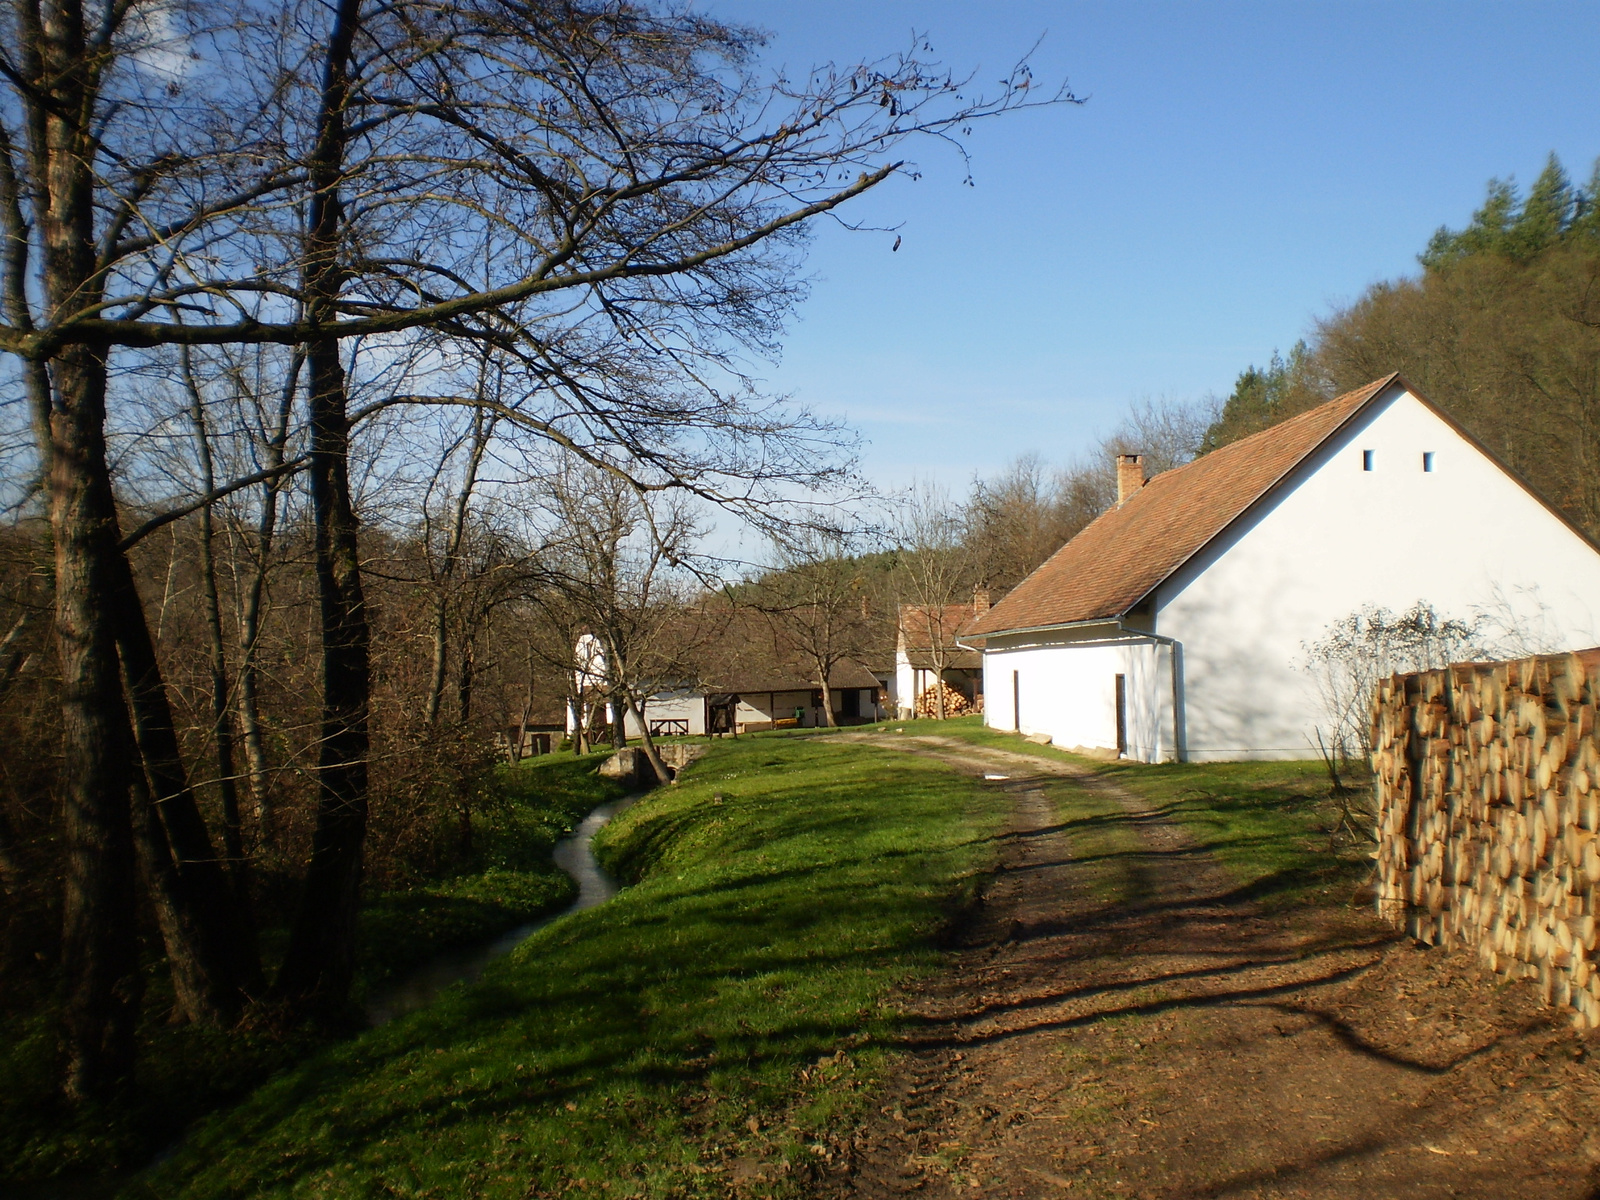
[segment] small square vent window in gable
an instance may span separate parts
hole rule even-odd
[[[1422,468],[1424,472],[1432,472],[1434,469],[1434,452],[1429,451],[1422,454]]]
[[[1362,467],[1363,471],[1371,472],[1374,468],[1374,451],[1369,449],[1362,452]]]

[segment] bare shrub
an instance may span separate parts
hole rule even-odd
[[[1350,794],[1339,774],[1358,758],[1366,762],[1372,751],[1371,716],[1374,692],[1379,681],[1395,673],[1434,669],[1459,661],[1483,656],[1481,619],[1465,620],[1443,616],[1421,599],[1400,615],[1382,606],[1365,605],[1329,625],[1320,638],[1305,644],[1304,667],[1313,679],[1322,703],[1324,720],[1315,728],[1315,747],[1328,767],[1333,794],[1341,798]],[[1353,824],[1355,818],[1347,808],[1340,824]]]

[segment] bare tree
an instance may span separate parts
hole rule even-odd
[[[895,529],[902,594],[908,602],[900,607],[900,624],[909,643],[914,636],[918,649],[925,651],[934,676],[934,714],[940,721],[947,717],[945,678],[958,652],[957,635],[970,610],[975,574],[972,568],[973,550],[966,538],[962,514],[953,506],[946,490],[928,482],[915,487],[901,500]]]
[[[675,574],[692,554],[698,531],[691,510],[680,500],[646,502],[625,480],[570,459],[554,479],[548,504],[556,525],[546,566],[554,575],[553,588],[600,646],[603,678],[613,704],[613,724],[619,731],[628,717],[639,725],[641,745],[658,779],[671,778],[655,747],[644,709],[645,697],[682,678],[682,661],[673,637],[683,629],[683,581]]]
[[[828,728],[836,725],[832,703],[832,677],[840,663],[865,656],[875,631],[868,603],[868,581],[843,534],[798,530],[778,544],[778,564],[763,577],[753,602],[767,614],[781,658],[796,656],[806,665],[822,699],[823,722]]]
[[[1022,455],[996,478],[976,480],[965,508],[965,539],[978,583],[997,591],[1008,590],[1116,502],[1115,456],[1122,453],[1143,454],[1147,472],[1153,475],[1182,466],[1193,459],[1217,413],[1217,402],[1210,397],[1191,402],[1145,398],[1131,403],[1117,425],[1090,455],[1053,474],[1036,454]]]
[[[509,426],[630,474],[636,487],[685,489],[727,504],[755,503],[790,481],[823,486],[837,477],[833,430],[806,414],[758,401],[738,383],[737,354],[771,349],[793,299],[802,227],[905,169],[894,148],[913,134],[953,137],[974,119],[1033,102],[1025,67],[1010,75],[996,100],[967,100],[958,81],[914,55],[796,80],[764,78],[752,65],[757,35],[688,12],[597,0],[554,8],[511,0],[271,5],[163,6],[118,0],[19,0],[6,17],[0,103],[0,213],[5,239],[1,349],[15,357],[30,400],[56,550],[58,655],[64,695],[68,1094],[102,1095],[126,1074],[137,992],[130,926],[132,799],[147,791],[200,938],[194,956],[226,1018],[242,998],[226,932],[238,923],[180,756],[163,681],[119,529],[105,440],[112,360],[153,346],[263,344],[303,348],[322,667],[318,826],[277,991],[297,1011],[335,1013],[348,996],[366,829],[372,683],[370,629],[350,471],[354,339],[414,336],[496,345],[522,368],[528,403],[493,407]],[[469,388],[421,385],[380,403],[482,404]],[[218,484],[221,492],[261,482],[263,475]]]

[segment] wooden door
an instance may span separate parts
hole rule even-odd
[[[1116,748],[1119,756],[1125,755],[1127,750],[1126,713],[1126,676],[1118,673],[1115,677],[1116,733]]]

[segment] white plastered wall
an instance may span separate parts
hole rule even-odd
[[[1483,618],[1489,632],[1515,630],[1532,649],[1552,651],[1600,645],[1600,554],[1428,407],[1398,387],[1303,463],[1293,476],[1156,591],[1154,631],[1178,646],[1144,642],[1152,667],[1140,674],[1130,647],[1091,643],[1113,631],[1106,625],[990,638],[985,656],[987,724],[1012,729],[1012,671],[1021,683],[1023,733],[1048,733],[1058,745],[1106,749],[1115,745],[1114,675],[1128,675],[1129,757],[1159,760],[1170,756],[1172,738],[1190,760],[1287,759],[1315,756],[1315,729],[1327,719],[1306,662],[1306,648],[1335,622],[1369,604],[1399,613],[1421,600],[1442,617]],[[1174,654],[1178,665],[1178,707],[1171,701]],[[1365,451],[1372,451],[1372,471],[1363,470]],[[1432,454],[1432,471],[1423,470],[1423,453]]]
[[[905,648],[902,635],[897,649],[892,694],[890,698],[891,709],[898,717],[902,710],[908,712],[915,707],[916,695],[914,672]]]
[[[1102,626],[1080,630],[1072,642],[1053,639],[1047,643],[1026,635],[990,639],[984,658],[985,722],[993,728],[1048,735],[1061,747],[1114,752],[1117,746],[1116,676],[1124,676],[1126,757],[1143,761],[1169,761],[1174,755],[1172,656],[1170,646],[1144,638],[1105,641],[1109,628]]]
[[[1187,757],[1194,760],[1313,757],[1315,728],[1326,719],[1306,662],[1306,644],[1320,638],[1332,623],[1368,604],[1400,612],[1423,600],[1442,616],[1513,624],[1545,650],[1576,649],[1600,642],[1600,554],[1450,426],[1405,390],[1396,388],[1298,470],[1289,483],[1157,591],[1157,630],[1181,643]],[[1362,469],[1365,451],[1372,452],[1372,471]],[[1423,470],[1423,453],[1431,453],[1433,470]]]
[[[688,733],[692,736],[703,736],[705,732],[705,696],[701,693],[685,689],[677,691],[659,693],[645,700],[643,707],[645,719],[652,723],[672,719],[688,721]],[[631,738],[640,736],[639,724],[630,714],[626,722],[626,732]]]

